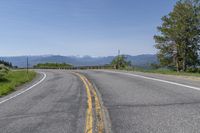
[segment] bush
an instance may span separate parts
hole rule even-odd
[[[200,73],[200,68],[189,68],[188,67],[187,72],[196,73]]]
[[[7,75],[9,71],[8,67],[4,66],[6,65],[0,64],[0,80],[4,79],[6,75]]]

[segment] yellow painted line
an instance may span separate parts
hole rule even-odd
[[[96,92],[94,88],[93,87],[93,86],[87,78],[85,78],[85,79],[89,85],[90,88],[93,95],[95,99],[95,107],[97,122],[97,129],[98,133],[103,133],[104,131],[104,127],[103,112],[101,106],[100,101]]]
[[[86,81],[85,82],[85,78],[81,75],[77,73],[75,73],[76,75],[80,77],[80,78],[83,82],[86,88],[87,98],[87,102],[88,106],[86,114],[86,122],[85,129],[85,133],[92,133],[93,131],[93,120],[92,105],[92,99],[89,87]]]
[[[99,133],[103,133],[105,129],[104,121],[104,117],[103,117],[104,115],[99,98],[97,94],[95,89],[89,80],[84,76],[78,73],[75,73],[83,82],[85,86],[87,95],[87,102],[88,106],[86,116],[86,122],[85,129],[85,133],[92,133],[93,131],[93,129],[97,129],[97,132]],[[95,113],[96,123],[95,128],[93,128],[93,111],[92,104],[93,106],[92,95],[94,98],[95,111],[94,115]]]

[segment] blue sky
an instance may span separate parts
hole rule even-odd
[[[153,35],[158,33],[156,27],[161,24],[160,18],[164,15],[168,14],[172,9],[176,1],[174,0],[0,0],[0,56],[37,55],[53,54],[66,55],[77,55],[81,56],[85,55],[98,56],[116,55],[119,48],[123,54],[137,55],[140,54],[149,54],[156,53],[154,46],[155,43],[153,39]]]

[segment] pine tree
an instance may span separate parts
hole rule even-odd
[[[129,66],[131,66],[131,62],[126,60],[128,59],[123,55],[118,55],[120,56],[115,57],[111,63],[111,64],[114,68],[119,69],[125,68]]]
[[[178,71],[183,70],[181,71],[186,71],[188,67],[192,67],[191,66],[195,67],[197,66],[199,62],[198,57],[199,57],[198,53],[200,49],[200,44],[199,46],[200,38],[200,11],[199,0],[181,0],[176,3],[172,12],[162,18],[163,23],[162,24],[158,29],[161,33],[161,35],[155,35],[154,38],[156,42],[156,43],[155,47],[159,50],[158,55],[161,65],[171,67],[175,67]]]

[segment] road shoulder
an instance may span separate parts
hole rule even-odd
[[[163,80],[171,82],[174,82],[180,84],[192,86],[196,87],[200,87],[200,78],[198,81],[196,78],[196,80],[184,77],[185,76],[182,76],[168,75],[162,74],[148,73],[133,71],[116,70],[115,70],[94,70],[97,71],[107,72],[111,72],[116,73],[114,72],[121,74],[119,73],[124,74],[122,73],[127,74],[129,74],[138,75],[150,78],[154,78],[159,80]]]
[[[44,78],[43,74],[36,71],[37,75],[36,76],[33,80],[22,85],[17,87],[13,90],[16,90],[7,95],[0,97],[0,103],[1,103],[7,99],[9,99],[14,96],[24,91],[28,88],[32,86],[42,80],[43,76]]]

